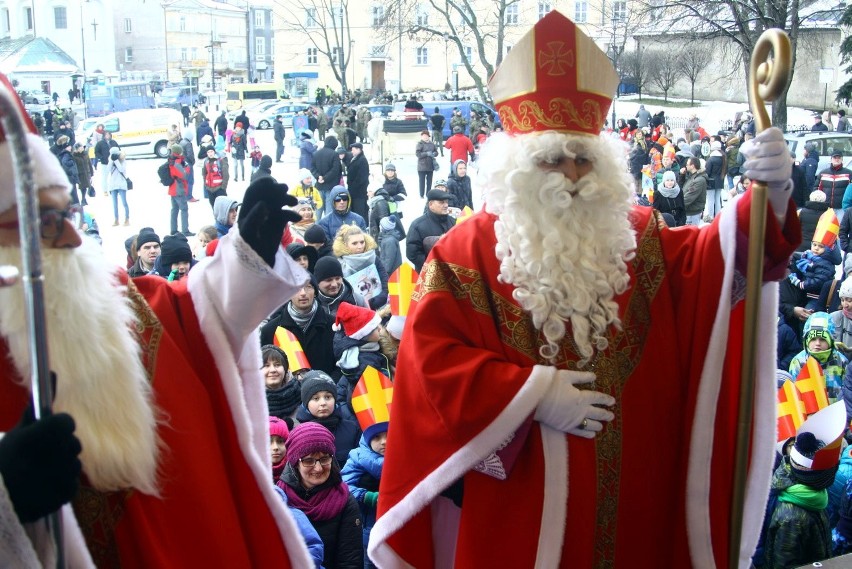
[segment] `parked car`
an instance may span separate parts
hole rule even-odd
[[[795,163],[800,163],[805,157],[805,147],[810,144],[815,146],[819,154],[818,172],[830,166],[831,155],[837,151],[842,153],[844,166],[848,168],[852,165],[852,134],[832,131],[818,132],[805,131],[803,132],[785,133],[784,137],[790,150],[795,153]]]
[[[35,91],[19,91],[18,94],[20,95],[21,99],[24,104],[37,104],[46,105],[51,103],[51,96],[47,93]]]
[[[121,112],[99,117],[83,134],[82,140],[88,140],[97,124],[104,124],[105,130],[113,134],[113,138],[128,156],[167,158],[170,153],[168,141],[168,131],[172,124],[182,124],[182,117],[180,113],[172,109],[161,108],[157,109],[140,109]]]
[[[246,106],[238,110],[230,111],[226,112],[226,118],[231,122],[245,110],[247,114],[250,112],[263,114],[268,109],[286,104],[286,102],[281,100],[261,100]]]
[[[272,128],[276,115],[281,115],[283,124],[285,128],[292,128],[292,121],[294,116],[299,112],[309,109],[312,105],[301,103],[303,104],[286,103],[276,107],[272,107],[261,113],[257,113],[250,111],[246,113],[251,123],[261,130]]]
[[[182,105],[193,106],[206,102],[206,97],[200,93],[195,88],[187,86],[179,86],[177,87],[165,87],[160,93],[158,106],[161,107],[171,108],[180,111]]]
[[[461,112],[463,117],[469,121],[471,110],[475,111],[480,114],[484,114],[490,111],[494,119],[496,125],[500,125],[499,116],[493,107],[477,101],[422,101],[423,110],[427,118],[434,113],[436,106],[445,118],[443,133],[445,139],[452,135],[450,124],[454,108],[458,108]],[[398,102],[393,105],[393,111],[396,113],[403,113],[405,106],[405,102]],[[469,131],[464,133],[470,135]]]

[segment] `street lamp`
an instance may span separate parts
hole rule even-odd
[[[355,40],[350,40],[349,51],[349,60],[352,65],[352,83],[350,87],[350,91],[354,93],[356,80],[355,79],[355,65],[351,58],[354,50]]]
[[[80,18],[81,32],[82,62],[82,72],[83,70],[82,84],[80,88],[81,97],[81,101],[84,102],[86,79],[86,63],[84,26],[83,5],[85,1],[87,3],[91,0],[80,0]],[[85,113],[85,106],[84,111]]]
[[[211,72],[211,91],[214,92],[216,91],[215,86],[215,48],[222,46],[225,42],[216,40],[215,42],[213,39],[213,35],[211,30],[211,44],[204,47],[210,50]]]

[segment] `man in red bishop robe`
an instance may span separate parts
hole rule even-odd
[[[153,275],[132,279],[106,260],[97,242],[81,234],[69,211],[69,184],[61,166],[40,137],[29,133],[25,141],[32,157],[40,210],[49,362],[57,377],[54,410],[72,416],[80,443],[83,478],[73,504],[62,509],[66,561],[69,567],[174,568],[199,567],[313,567],[296,524],[269,481],[268,418],[256,328],[273,310],[287,301],[310,277],[278,245],[287,222],[294,219],[282,206],[295,204],[286,187],[268,180],[254,183],[247,189],[236,231],[221,239],[215,255],[195,266],[186,278],[173,282]],[[30,396],[30,365],[22,285],[0,287],[0,430],[7,431],[17,424]],[[16,524],[6,491],[0,492],[0,559],[9,566],[31,566],[34,558],[47,567],[56,554],[38,521],[24,534]],[[11,143],[0,139],[0,265],[21,266]]]
[[[379,518],[372,531],[368,554],[379,567],[726,567],[739,383],[745,264],[751,194],[747,191],[708,226],[669,229],[652,208],[635,206],[622,143],[599,135],[619,79],[604,53],[568,19],[553,10],[514,46],[488,84],[506,133],[492,135],[482,149],[479,177],[486,207],[438,241],[421,273],[400,346],[390,431],[378,501]],[[768,209],[754,430],[740,560],[747,565],[755,546],[772,472],[775,415],[774,348],[777,284],[801,236],[795,209],[790,202],[790,158],[780,130],[772,128],[745,149],[749,177],[769,183]]]

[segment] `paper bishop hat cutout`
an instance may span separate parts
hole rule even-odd
[[[802,401],[805,407],[805,412],[809,415],[815,413],[829,405],[826,386],[823,371],[817,360],[810,355],[805,364],[800,370],[795,383],[796,387],[800,393]]]
[[[412,297],[418,277],[418,273],[414,270],[413,266],[407,263],[403,263],[390,277],[388,281],[388,285],[391,309],[392,314],[396,316],[407,316],[409,311]]]
[[[825,446],[816,452],[812,459],[804,456],[796,450],[795,446],[791,449],[790,458],[797,465],[812,470],[823,470],[832,468],[839,463],[843,433],[846,427],[846,410],[844,401],[838,401],[821,410],[807,419],[798,430],[798,434],[805,432],[810,432],[814,434],[815,438],[823,442]]]
[[[488,85],[504,129],[513,135],[553,130],[562,132],[599,135],[619,83],[619,78],[606,54],[570,20],[556,10],[552,10],[516,43],[489,80]]]
[[[798,429],[806,419],[805,406],[801,399],[801,395],[794,382],[786,380],[778,391],[778,414],[777,425],[778,429],[777,440],[782,441],[795,437]]]
[[[821,215],[818,221],[812,241],[818,242],[828,247],[832,247],[838,238],[839,230],[839,222],[834,209],[829,208]]]
[[[294,373],[304,369],[311,369],[308,359],[297,337],[290,331],[282,327],[277,327],[273,339],[273,344],[283,350],[288,359],[288,367],[290,372]]]
[[[364,435],[365,440],[368,441],[382,430],[386,430],[390,415],[393,396],[393,384],[389,378],[371,366],[367,366],[353,391],[351,403]]]

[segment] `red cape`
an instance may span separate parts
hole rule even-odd
[[[140,321],[144,364],[153,378],[155,401],[166,422],[158,429],[164,448],[158,471],[161,484],[161,499],[133,491],[104,494],[84,484],[74,502],[74,510],[95,563],[100,567],[144,568],[231,567],[291,567],[287,550],[274,519],[245,460],[214,359],[209,350],[184,279],[171,283],[155,275],[135,279],[128,288]],[[9,380],[14,372],[7,362],[0,385],[0,430],[12,428],[26,405],[27,392]]]
[[[637,258],[630,264],[631,288],[618,298],[624,332],[612,334],[610,345],[597,364],[597,388],[616,397],[615,419],[593,440],[558,435],[563,456],[567,441],[567,464],[553,464],[553,441],[535,421],[519,449],[514,466],[504,481],[470,470],[513,432],[527,423],[543,393],[541,378],[548,374],[536,349],[543,343],[528,317],[512,299],[512,287],[496,281],[494,216],[481,212],[451,231],[436,245],[420,277],[399,354],[393,412],[380,491],[379,518],[371,536],[370,557],[388,566],[441,567],[451,558],[436,558],[436,550],[457,538],[450,556],[456,567],[532,567],[538,558],[546,566],[579,567],[666,564],[677,567],[691,566],[687,502],[696,498],[709,504],[710,534],[707,538],[718,566],[726,566],[734,441],[737,410],[742,302],[732,312],[724,371],[715,410],[697,412],[703,376],[725,271],[718,222],[707,228],[662,229],[648,208],[635,208],[633,222],[638,238]],[[694,425],[714,430],[707,497],[687,496],[687,478]],[[767,227],[766,273],[778,273],[801,238],[793,206],[782,231],[770,211]],[[464,496],[456,533],[446,519],[446,501],[437,495],[460,475],[464,475]],[[554,486],[559,470],[568,481],[567,503],[552,504]],[[576,359],[566,342],[556,364],[560,368],[574,368]],[[747,219],[750,193],[737,204],[738,219]],[[738,242],[748,234],[747,223],[740,222]]]

